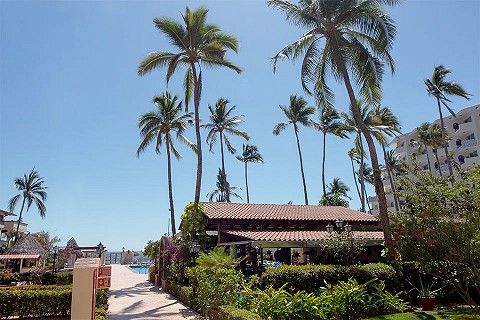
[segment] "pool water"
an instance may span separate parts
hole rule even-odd
[[[137,266],[133,265],[135,266],[129,266],[129,268],[130,268],[137,273],[142,274],[148,274],[149,266]]]

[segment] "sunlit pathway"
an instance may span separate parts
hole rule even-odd
[[[134,272],[126,266],[113,264],[112,267],[112,276],[108,302],[109,303],[108,320],[143,319],[204,319],[191,309],[185,306],[171,295],[163,291],[158,287],[147,281],[147,275],[143,274],[138,274]]]

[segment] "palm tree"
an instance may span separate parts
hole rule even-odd
[[[211,203],[216,196],[215,202],[227,202],[227,196],[229,199],[230,195],[231,195],[240,199],[243,200],[241,196],[233,190],[241,189],[238,187],[231,187],[228,182],[224,182],[228,180],[223,176],[223,172],[221,168],[220,167],[217,176],[217,180],[216,184],[217,188],[211,191],[206,195]]]
[[[429,95],[433,95],[436,99],[441,127],[442,138],[442,142],[447,160],[450,176],[454,175],[451,162],[448,157],[448,146],[446,142],[446,134],[443,120],[441,102],[454,117],[455,115],[454,111],[448,106],[446,102],[452,102],[445,95],[459,96],[469,100],[469,93],[466,92],[461,85],[455,82],[450,82],[445,80],[445,76],[452,72],[441,64],[435,68],[431,79],[425,79],[424,82],[427,87],[427,91]]]
[[[366,182],[370,184],[373,184],[373,173],[372,168],[369,167],[367,163],[363,165],[363,169],[362,171],[358,170],[357,175],[363,182],[364,183]],[[368,201],[368,194],[366,188],[364,188],[364,198],[367,199],[366,203],[368,207],[368,211],[371,215],[371,209],[370,204]]]
[[[184,78],[185,96],[185,104],[187,109],[193,94],[197,155],[197,171],[194,203],[199,203],[200,199],[202,172],[202,149],[201,142],[199,108],[202,91],[202,75],[201,66],[212,67],[226,67],[240,73],[241,69],[225,58],[225,54],[228,49],[238,52],[239,42],[234,36],[224,33],[215,25],[207,24],[206,19],[208,9],[201,7],[192,12],[187,6],[182,23],[166,17],[158,17],[153,20],[157,29],[167,36],[178,52],[174,53],[160,51],[151,53],[139,63],[138,74],[142,76],[158,68],[167,67],[166,80],[167,84],[172,76],[179,67],[188,67]]]
[[[362,200],[362,196],[358,185],[355,168],[354,162],[357,162],[355,163],[360,164],[361,152],[356,148],[351,148],[348,153],[348,155],[351,161],[352,172],[354,181],[359,199],[361,202]]]
[[[326,189],[325,176],[325,169],[326,147],[326,137],[327,133],[333,134],[342,138],[346,138],[346,136],[341,129],[341,121],[339,121],[340,117],[339,113],[332,107],[327,105],[319,109],[319,122],[312,121],[315,128],[322,132],[323,136],[323,147],[322,170],[322,177],[323,195],[325,196],[327,193]]]
[[[385,152],[385,167],[386,167],[390,182],[391,188],[392,191],[396,191],[395,182],[395,175],[393,174],[396,170],[397,172],[401,171],[400,166],[400,164],[398,160],[394,150],[389,150]],[[396,193],[393,193],[394,202],[396,211],[398,212],[400,208],[400,202]]]
[[[9,211],[14,212],[16,206],[20,198],[22,198],[22,204],[17,223],[17,226],[15,235],[18,240],[19,231],[19,227],[22,220],[22,214],[26,204],[27,204],[26,211],[28,211],[34,202],[42,219],[46,217],[46,208],[44,202],[47,199],[46,186],[44,186],[44,178],[39,176],[38,172],[33,168],[27,177],[26,173],[23,178],[16,178],[14,181],[14,186],[20,192],[9,200]]]
[[[249,203],[249,191],[248,184],[247,165],[249,162],[252,163],[263,163],[264,161],[262,156],[259,152],[257,147],[256,146],[247,144],[246,146],[244,143],[243,148],[242,155],[237,155],[236,158],[240,161],[244,162],[245,182],[246,189],[247,203]]]
[[[210,118],[210,123],[204,125],[202,126],[210,130],[207,135],[207,142],[210,146],[209,152],[213,152],[211,151],[217,140],[217,132],[220,140],[221,161],[223,176],[223,178],[226,179],[226,176],[224,160],[224,153],[223,144],[227,145],[227,150],[233,155],[237,150],[233,147],[225,133],[228,133],[233,135],[242,137],[247,140],[249,140],[248,133],[240,131],[235,128],[241,123],[245,121],[241,119],[244,115],[231,116],[232,111],[237,107],[235,105],[229,109],[226,107],[229,101],[221,97],[214,106],[209,105],[209,109],[211,113]],[[229,195],[230,194],[226,193],[226,201],[230,203]],[[227,181],[225,180],[224,185],[227,185]]]
[[[360,89],[360,93],[366,101],[378,103],[381,99],[381,83],[386,63],[394,72],[394,62],[390,54],[396,31],[396,27],[388,14],[384,9],[384,3],[389,5],[398,2],[394,0],[302,0],[297,5],[287,0],[267,0],[268,4],[278,8],[286,13],[287,18],[299,26],[309,28],[299,39],[284,48],[273,57],[273,67],[275,72],[276,63],[279,59],[288,58],[294,60],[304,54],[301,72],[301,80],[304,90],[310,94],[314,94],[320,105],[333,105],[334,94],[326,82],[329,71],[335,79],[344,83],[357,121],[367,143],[374,172],[374,184],[379,203],[379,213],[381,224],[383,228],[386,247],[392,252],[393,250],[386,199],[381,178],[375,144],[368,129],[363,122],[352,85],[352,80]]]
[[[309,117],[310,116],[315,113],[315,107],[307,106],[307,102],[304,98],[294,95],[290,95],[290,102],[289,106],[280,105],[280,108],[284,113],[288,120],[287,122],[279,123],[274,127],[273,134],[278,136],[288,125],[292,124],[293,126],[296,139],[300,163],[300,167],[303,184],[305,204],[308,205],[308,199],[307,190],[304,173],[302,156],[298,134],[299,129],[298,126],[300,124],[310,128],[313,125]]]
[[[341,179],[337,177],[333,179],[333,181],[328,186],[328,191],[325,195],[330,196],[338,195],[345,198],[352,199],[347,193],[350,190],[348,186],[340,180]]]
[[[138,158],[148,145],[155,142],[155,150],[158,155],[163,142],[165,143],[167,158],[167,173],[169,197],[172,234],[176,235],[174,206],[172,186],[171,163],[171,152],[178,159],[182,158],[173,143],[172,134],[175,131],[177,140],[189,146],[192,150],[196,151],[196,146],[186,138],[183,134],[186,129],[193,124],[192,117],[192,113],[182,114],[182,102],[177,102],[178,98],[176,95],[172,97],[171,93],[167,92],[160,96],[156,96],[152,99],[157,108],[157,110],[142,114],[139,119],[138,124],[142,141],[136,152]]]
[[[418,150],[419,153],[422,153],[424,149],[426,152],[428,165],[428,169],[431,170],[431,166],[430,159],[428,151],[428,147],[431,143],[430,133],[429,131],[431,124],[427,122],[425,122],[416,128],[417,135],[420,143]]]
[[[441,131],[443,131],[441,127],[438,123],[434,123],[429,127],[428,131],[429,141],[428,139],[428,144],[432,149],[434,153],[440,176],[442,177],[443,175],[441,168],[441,164],[439,160],[438,154],[438,150],[441,148],[445,141],[449,140],[449,135],[443,132]],[[447,154],[447,162],[450,163],[449,159]]]

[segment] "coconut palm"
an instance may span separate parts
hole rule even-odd
[[[160,96],[154,96],[153,101],[157,108],[156,110],[143,114],[139,117],[138,126],[141,129],[140,134],[142,141],[136,152],[137,158],[151,143],[155,143],[155,150],[158,155],[163,143],[165,144],[167,159],[167,174],[172,234],[176,235],[174,204],[172,186],[171,163],[171,152],[178,159],[182,158],[174,145],[172,137],[172,133],[176,133],[176,139],[181,142],[189,146],[192,150],[196,151],[196,146],[186,138],[183,134],[186,129],[193,124],[192,117],[193,113],[182,114],[182,103],[176,95],[172,97],[171,93],[167,92]]]
[[[443,65],[435,67],[431,79],[425,79],[424,82],[427,87],[427,91],[429,95],[433,95],[436,99],[441,127],[442,138],[442,142],[447,160],[450,176],[453,175],[453,171],[451,162],[448,157],[448,146],[446,142],[446,135],[442,112],[441,104],[443,104],[452,115],[455,116],[454,111],[448,106],[446,102],[452,102],[445,95],[464,97],[462,98],[469,99],[470,94],[466,92],[462,86],[455,82],[451,82],[444,80],[447,74],[452,73],[449,69],[444,67]]]
[[[360,201],[362,201],[362,197],[358,184],[357,180],[355,167],[354,162],[358,164],[360,164],[360,150],[359,150],[356,148],[351,148],[348,153],[348,155],[351,161],[352,172],[353,178],[356,188],[358,196]]]
[[[280,108],[284,113],[288,120],[287,122],[279,123],[274,127],[273,134],[278,136],[288,125],[292,124],[294,129],[299,157],[301,174],[303,184],[305,204],[308,205],[308,199],[307,190],[304,173],[302,156],[298,134],[299,128],[299,124],[309,127],[313,125],[309,117],[315,113],[316,108],[311,106],[307,106],[307,101],[303,98],[296,95],[290,95],[290,102],[289,106],[280,105]]]
[[[369,167],[367,163],[363,165],[363,169],[361,172],[360,169],[356,172],[358,179],[363,181],[363,183],[368,183],[372,185],[373,185],[373,172],[372,168]],[[368,211],[371,215],[371,207],[369,202],[368,201],[368,194],[366,188],[364,188],[364,198],[367,199],[366,203],[368,207]]]
[[[429,155],[428,151],[428,147],[431,143],[430,133],[429,131],[431,124],[427,122],[425,122],[416,128],[416,130],[419,141],[420,144],[418,148],[418,152],[421,153],[425,150],[427,157],[428,169],[431,170],[431,164]]]
[[[238,198],[242,200],[243,200],[241,196],[233,190],[241,189],[238,187],[231,187],[228,181],[225,185],[225,181],[227,181],[226,177],[223,176],[223,172],[221,168],[220,167],[217,176],[217,180],[216,184],[217,188],[211,191],[206,195],[211,203],[215,197],[215,202],[226,202],[227,196],[230,197],[230,195]]]
[[[232,116],[231,113],[237,107],[233,105],[230,109],[226,108],[229,101],[223,98],[220,98],[215,105],[215,107],[209,105],[209,109],[211,113],[210,118],[210,123],[204,125],[205,128],[209,129],[207,136],[207,142],[210,146],[209,152],[212,152],[212,148],[216,143],[218,134],[220,142],[221,160],[221,168],[223,173],[222,177],[226,180],[226,176],[224,160],[224,151],[223,144],[227,145],[227,150],[233,155],[236,151],[225,133],[229,133],[229,134],[242,137],[247,140],[249,140],[248,133],[237,130],[236,127],[241,123],[245,121],[241,119],[244,115]],[[230,194],[226,193],[226,201],[230,203],[229,195]],[[227,185],[227,181],[225,180],[223,185]]]
[[[38,172],[33,168],[27,177],[26,173],[23,178],[16,178],[14,181],[14,186],[20,192],[9,200],[9,211],[14,212],[16,206],[19,200],[22,199],[22,205],[20,211],[15,235],[17,240],[19,233],[19,227],[22,220],[22,215],[26,205],[26,213],[34,202],[42,219],[46,217],[46,207],[44,203],[47,198],[46,186],[44,186],[44,178],[39,176]]]
[[[256,146],[247,144],[246,146],[244,143],[243,148],[242,155],[237,155],[236,158],[240,161],[244,162],[245,182],[247,201],[248,204],[249,202],[249,192],[248,183],[247,164],[250,163],[263,163],[264,161],[262,156],[259,152],[257,147]]]
[[[342,138],[347,138],[343,130],[341,130],[342,124],[340,120],[340,116],[338,112],[332,107],[327,105],[319,109],[319,122],[312,121],[315,128],[322,132],[323,136],[323,146],[322,169],[322,177],[323,195],[325,196],[327,193],[326,189],[325,176],[325,169],[326,147],[326,136],[328,133],[333,134]]]
[[[428,144],[432,149],[434,153],[440,176],[444,176],[443,175],[441,168],[441,164],[439,160],[438,154],[438,150],[444,145],[444,141],[448,141],[449,139],[449,135],[444,132],[441,131],[443,131],[441,127],[438,123],[434,123],[429,127],[428,131],[429,141],[428,139]],[[447,162],[450,163],[450,161],[447,154]]]
[[[328,186],[328,191],[325,195],[330,196],[338,195],[345,198],[352,199],[347,193],[350,190],[348,186],[340,180],[341,179],[337,177],[333,179],[333,180]]]
[[[297,5],[287,0],[267,0],[267,3],[285,12],[288,19],[297,25],[309,29],[300,38],[284,48],[273,57],[273,67],[275,72],[277,60],[285,58],[294,60],[303,55],[303,61],[301,69],[301,80],[304,90],[310,94],[314,94],[320,105],[333,105],[334,94],[326,82],[329,73],[333,74],[333,78],[341,82],[345,85],[356,119],[367,143],[374,172],[374,184],[379,203],[379,214],[387,249],[393,250],[386,199],[381,178],[375,145],[370,133],[361,118],[361,111],[357,104],[352,81],[358,86],[361,96],[371,102],[378,103],[381,99],[381,83],[386,63],[394,72],[394,62],[390,53],[397,28],[384,8],[384,4],[390,5],[398,2],[394,0],[301,0]]]
[[[395,177],[394,172],[403,172],[403,171],[399,162],[397,158],[397,156],[394,150],[389,150],[385,152],[385,167],[386,167],[390,182],[392,192],[397,190],[395,184]],[[396,211],[398,212],[400,208],[400,202],[397,194],[393,192],[394,203]]]
[[[167,69],[166,78],[167,84],[174,73],[181,67],[187,68],[183,84],[185,88],[185,104],[187,109],[193,94],[197,156],[197,170],[194,202],[198,204],[200,200],[202,173],[202,153],[199,110],[202,91],[202,75],[201,66],[212,67],[225,67],[240,73],[241,69],[225,58],[225,54],[228,49],[238,52],[239,42],[234,36],[224,33],[216,26],[206,22],[208,9],[201,7],[192,12],[188,7],[182,17],[182,23],[166,17],[158,17],[154,19],[154,24],[159,31],[166,35],[172,44],[179,51],[175,53],[160,51],[151,53],[139,63],[138,74],[142,76],[156,69],[165,67]]]

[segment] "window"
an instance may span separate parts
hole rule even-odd
[[[463,122],[466,123],[472,122],[472,117],[470,116]]]
[[[470,153],[469,157],[477,157],[478,156],[478,152],[477,151],[473,151],[475,152]]]
[[[454,131],[458,131],[459,129],[459,124],[457,123],[453,123],[453,125]]]
[[[474,140],[475,138],[475,137],[474,133],[472,133],[465,139],[468,140]]]
[[[460,164],[464,164],[465,162],[464,156],[460,155],[459,154],[458,159]]]

